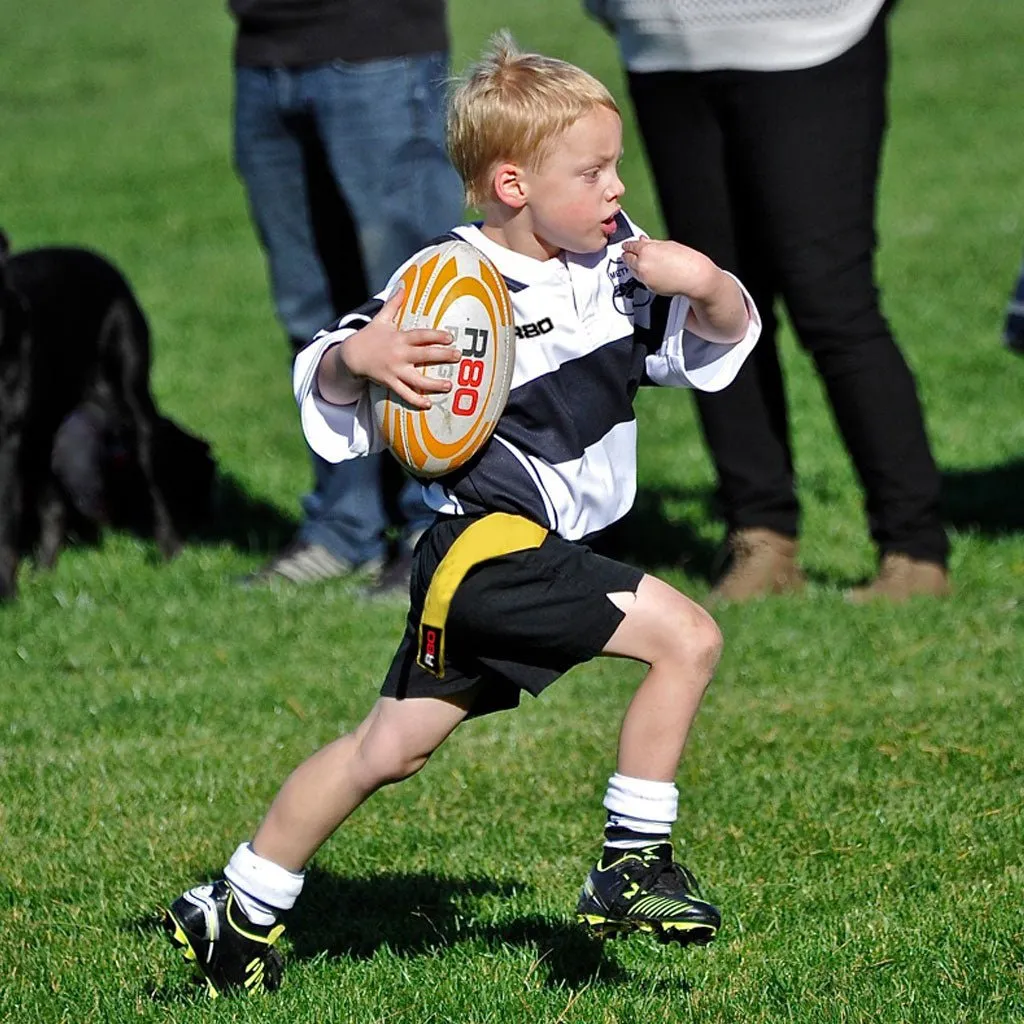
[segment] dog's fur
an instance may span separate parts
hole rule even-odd
[[[101,447],[77,455],[68,448],[78,434],[100,437],[114,423],[119,439],[144,485],[151,513],[151,531],[162,554],[170,559],[182,545],[154,467],[160,420],[149,389],[150,349],[147,322],[126,280],[108,260],[86,249],[50,247],[10,254],[6,237],[0,232],[0,601],[15,597],[20,555],[35,545],[37,565],[52,568],[65,537],[69,515],[75,508],[102,526],[111,519],[101,500],[85,510],[69,491],[69,475],[80,480],[102,467]]]

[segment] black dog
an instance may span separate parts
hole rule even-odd
[[[10,255],[6,237],[0,233],[0,601],[15,597],[17,570],[21,554],[35,546],[37,565],[47,569],[55,563],[71,517],[77,515],[102,526],[116,520],[109,500],[111,480],[130,479],[140,485],[148,508],[149,527],[163,556],[171,559],[182,546],[156,466],[160,439],[178,428],[158,415],[149,389],[150,349],[147,322],[126,280],[112,264],[95,253],[79,248],[41,248]],[[206,443],[184,435],[202,448],[213,473]],[[118,478],[118,450],[127,473]]]

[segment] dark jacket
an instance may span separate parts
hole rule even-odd
[[[445,0],[229,0],[228,6],[237,22],[235,60],[238,65],[264,67],[300,67],[340,60],[354,62],[448,50]]]

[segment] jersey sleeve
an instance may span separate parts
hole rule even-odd
[[[321,361],[327,350],[355,333],[355,328],[348,326],[320,332],[309,346],[299,352],[295,360],[293,371],[293,388],[300,412],[300,419],[304,436],[314,452],[329,462],[337,463],[382,450],[384,444],[377,431],[373,419],[369,391],[364,389],[357,401],[346,405],[336,405],[327,401],[320,395],[316,384],[317,372]]]
[[[747,308],[749,319],[745,335],[739,342],[732,344],[713,343],[705,340],[684,327],[691,304],[685,296],[676,296],[666,303],[655,303],[662,307],[651,315],[651,328],[660,320],[664,323],[660,344],[646,356],[646,375],[652,383],[663,386],[685,387],[710,392],[720,391],[732,382],[756,343],[761,331],[761,318],[751,297],[740,281],[730,274],[740,288]]]
[[[365,388],[356,402],[344,405],[331,404],[321,396],[316,385],[317,373],[321,361],[328,349],[346,339],[370,322],[394,291],[407,267],[418,257],[417,253],[395,271],[385,287],[371,299],[317,334],[309,345],[298,353],[293,364],[293,390],[299,409],[303,434],[313,451],[329,462],[338,463],[383,450],[386,445],[375,424],[369,392]]]

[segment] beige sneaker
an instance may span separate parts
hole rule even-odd
[[[887,600],[897,604],[919,595],[938,597],[948,596],[951,592],[947,571],[938,563],[916,559],[902,553],[889,553],[883,556],[877,577],[870,584],[847,591],[846,598],[853,604],[863,604],[875,600]]]
[[[727,540],[727,571],[721,576],[709,595],[707,604],[713,604],[727,601],[742,602],[773,594],[794,593],[803,590],[806,579],[796,560],[798,545],[796,540],[768,529],[760,528],[748,528],[735,531]]]

